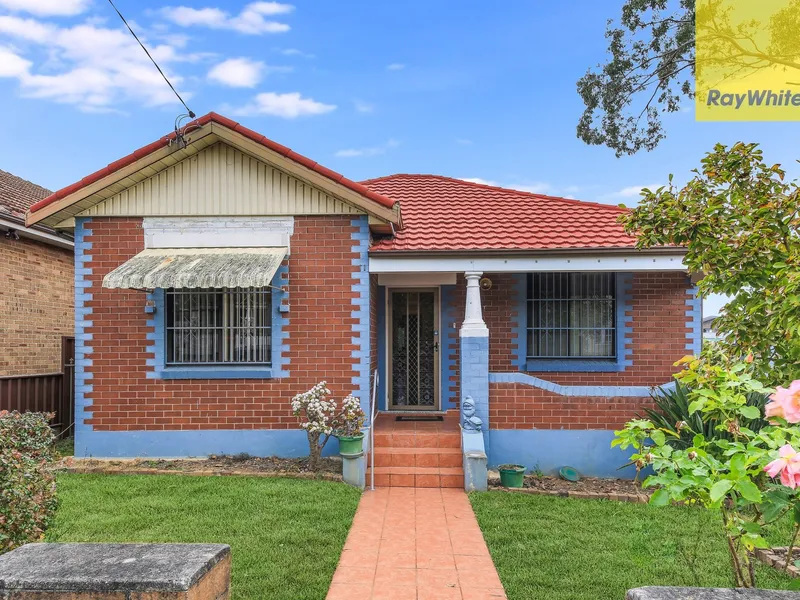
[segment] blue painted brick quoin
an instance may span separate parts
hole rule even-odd
[[[352,332],[352,343],[358,348],[352,352],[353,368],[358,374],[352,378],[353,392],[360,400],[363,410],[368,411],[370,399],[370,299],[369,260],[368,256],[370,235],[367,215],[353,218],[351,223],[355,230],[352,235],[353,244],[352,252],[358,255],[352,259],[352,264],[355,268],[352,277],[353,281],[351,289],[356,295],[352,302],[353,310],[351,314],[355,321]]]
[[[75,391],[75,420],[74,431],[76,448],[87,443],[87,439],[93,428],[85,422],[91,418],[92,360],[88,357],[93,351],[91,346],[92,334],[87,331],[92,325],[91,317],[92,309],[87,304],[92,298],[92,283],[87,277],[92,274],[92,269],[86,266],[92,261],[91,250],[93,245],[87,239],[91,232],[86,226],[91,222],[91,218],[77,217],[75,223],[74,243],[75,253],[75,359],[74,379]]]
[[[698,293],[698,288],[694,286],[688,289],[687,292],[692,298],[686,300],[686,313],[687,320],[686,325],[689,329],[686,335],[686,349],[693,354],[699,354],[701,350],[702,338],[702,300]]]

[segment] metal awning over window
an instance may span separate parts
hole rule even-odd
[[[287,247],[271,247],[267,248],[196,248],[174,249],[146,249],[107,274],[103,280],[103,288],[145,289],[168,288],[231,288],[264,287],[269,285],[287,253]]]

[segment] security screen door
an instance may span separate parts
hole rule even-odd
[[[439,290],[435,289],[414,289],[390,290],[389,301],[389,357],[390,383],[389,387],[390,405],[391,410],[439,410]]]

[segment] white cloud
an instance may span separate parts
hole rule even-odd
[[[17,58],[12,58],[7,50],[4,59],[3,74],[17,78],[22,96],[49,99],[56,102],[76,105],[82,110],[95,112],[117,110],[121,101],[136,100],[148,105],[158,105],[178,102],[172,92],[127,30],[107,28],[85,23],[71,27],[62,27],[30,19],[6,16],[0,18],[0,33],[30,43],[32,51],[38,49],[46,55],[46,60],[37,69],[29,59],[17,51],[11,52]],[[179,86],[184,80],[170,69],[170,65],[190,58],[186,53],[178,53],[173,46],[166,44],[149,44],[150,52],[169,76],[174,85]],[[192,95],[184,90],[184,99]]]
[[[286,49],[282,49],[278,52],[286,56],[299,56],[303,58],[311,59],[316,58],[316,55],[309,53],[304,52],[298,49],[292,48],[288,48]]]
[[[572,185],[562,187],[554,185],[548,182],[510,183],[501,182],[479,178],[459,178],[465,181],[490,186],[543,195],[549,195],[567,198],[573,198],[572,194],[577,193],[580,189],[578,186]]]
[[[290,30],[289,25],[265,18],[290,13],[295,7],[291,5],[274,2],[254,2],[246,5],[238,15],[232,15],[218,8],[202,8],[198,9],[186,6],[166,7],[161,10],[162,16],[176,24],[185,27],[199,26],[215,29],[226,29],[249,35],[258,35],[268,33],[282,33]]]
[[[639,199],[642,190],[646,188],[653,190],[658,189],[663,184],[656,183],[652,183],[647,185],[634,185],[625,187],[617,191],[602,195],[599,198],[600,201],[631,199]]]
[[[57,30],[55,26],[43,23],[33,19],[25,19],[12,16],[0,16],[0,33],[28,41],[39,43],[44,43],[54,35]]]
[[[305,98],[298,92],[280,94],[272,92],[267,92],[256,95],[252,102],[244,106],[232,109],[233,114],[239,116],[269,115],[289,119],[305,116],[324,114],[335,110],[337,106],[316,101],[310,98]]]
[[[70,16],[82,13],[90,4],[92,0],[0,0],[0,7],[13,11],[22,11],[39,16]]]
[[[33,63],[19,56],[10,49],[0,47],[0,77],[18,77],[26,74]]]
[[[474,144],[473,143],[473,141],[469,139],[463,138],[456,138],[456,143],[460,145],[465,145],[465,146]]]
[[[538,194],[549,195],[555,193],[553,184],[545,182],[534,182],[527,184],[519,184],[507,186],[513,189]]]
[[[383,154],[388,150],[399,146],[399,141],[390,138],[387,142],[378,146],[354,149],[346,149],[340,150],[335,153],[335,156],[341,158],[368,157]]]
[[[354,105],[357,112],[366,113],[372,113],[376,107],[373,104],[359,100],[355,100]]]
[[[406,65],[401,63],[392,63],[388,65],[387,65],[386,69],[392,71],[402,70],[405,69]]]
[[[473,183],[490,186],[501,187],[499,183],[495,181],[483,179],[484,178],[459,178],[462,180],[468,182]]]
[[[226,60],[214,66],[208,73],[208,78],[213,81],[231,87],[255,87],[261,80],[265,65],[263,62],[255,61],[243,57]]]

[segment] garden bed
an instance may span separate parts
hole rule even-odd
[[[778,570],[787,574],[793,577],[800,577],[800,570],[794,563],[800,559],[800,548],[795,547],[792,551],[792,557],[788,567],[785,566],[787,561],[788,547],[776,547],[767,549],[756,549],[755,552],[757,558],[763,562],[772,566]]]
[[[186,459],[150,459],[142,458],[126,460],[112,459],[105,460],[64,458],[59,465],[60,470],[73,473],[153,474],[180,474],[202,476],[244,475],[253,476],[287,476],[291,477],[340,481],[342,470],[341,458],[323,458],[320,462],[320,471],[315,473],[309,470],[307,458],[254,457],[247,455],[212,455],[206,458]]]
[[[505,490],[524,493],[590,499],[605,499],[621,501],[645,503],[649,501],[651,490],[644,491],[641,487],[641,483],[626,479],[586,477],[576,482],[571,482],[557,477],[537,475],[525,475],[522,488],[505,488],[501,486],[499,476],[494,472],[490,472],[489,479],[489,489]]]

